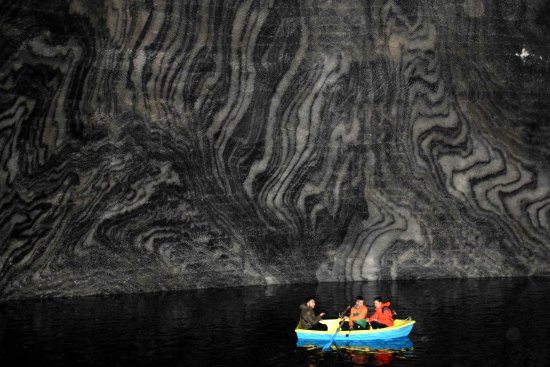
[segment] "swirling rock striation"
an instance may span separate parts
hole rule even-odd
[[[300,1],[55,0],[5,0],[0,5],[0,298],[5,299],[52,295],[77,295],[288,282],[369,280],[399,278],[549,275],[550,253],[550,97],[549,2],[541,1]]]

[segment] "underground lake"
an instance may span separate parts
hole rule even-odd
[[[259,286],[179,291],[175,292],[26,300],[0,303],[0,359],[3,365],[56,365],[60,366],[91,365],[242,366],[544,366],[550,362],[550,278],[500,278],[496,279],[459,279],[413,280]],[[358,295],[363,295],[368,306],[377,295],[390,300],[398,318],[412,317],[416,322],[409,337],[392,343],[371,343],[363,346],[334,348],[324,353],[317,347],[299,344],[294,330],[299,318],[299,306],[308,295],[317,299],[316,312],[326,312],[325,318],[336,317]]]

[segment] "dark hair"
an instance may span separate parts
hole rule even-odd
[[[312,297],[306,297],[305,301],[306,305],[310,300],[314,300],[316,298]]]
[[[381,302],[382,302],[382,298],[379,296],[374,298],[374,302],[378,301]]]
[[[363,297],[359,295],[359,297],[358,295],[355,299],[356,301],[359,300],[364,300],[364,298]]]

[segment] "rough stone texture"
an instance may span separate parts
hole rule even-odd
[[[53,295],[71,295],[305,281],[337,281],[394,278],[549,275],[550,255],[550,83],[549,1],[245,1],[3,0],[0,7],[0,299]]]

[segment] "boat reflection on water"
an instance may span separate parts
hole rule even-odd
[[[332,344],[337,348],[332,349],[340,353],[345,353],[350,360],[355,365],[365,365],[390,366],[394,358],[404,359],[413,351],[413,343],[409,337],[395,339],[385,340],[361,341],[354,340],[348,341],[338,341]],[[305,349],[318,350],[326,344],[326,341],[302,339],[298,339],[297,346]]]

